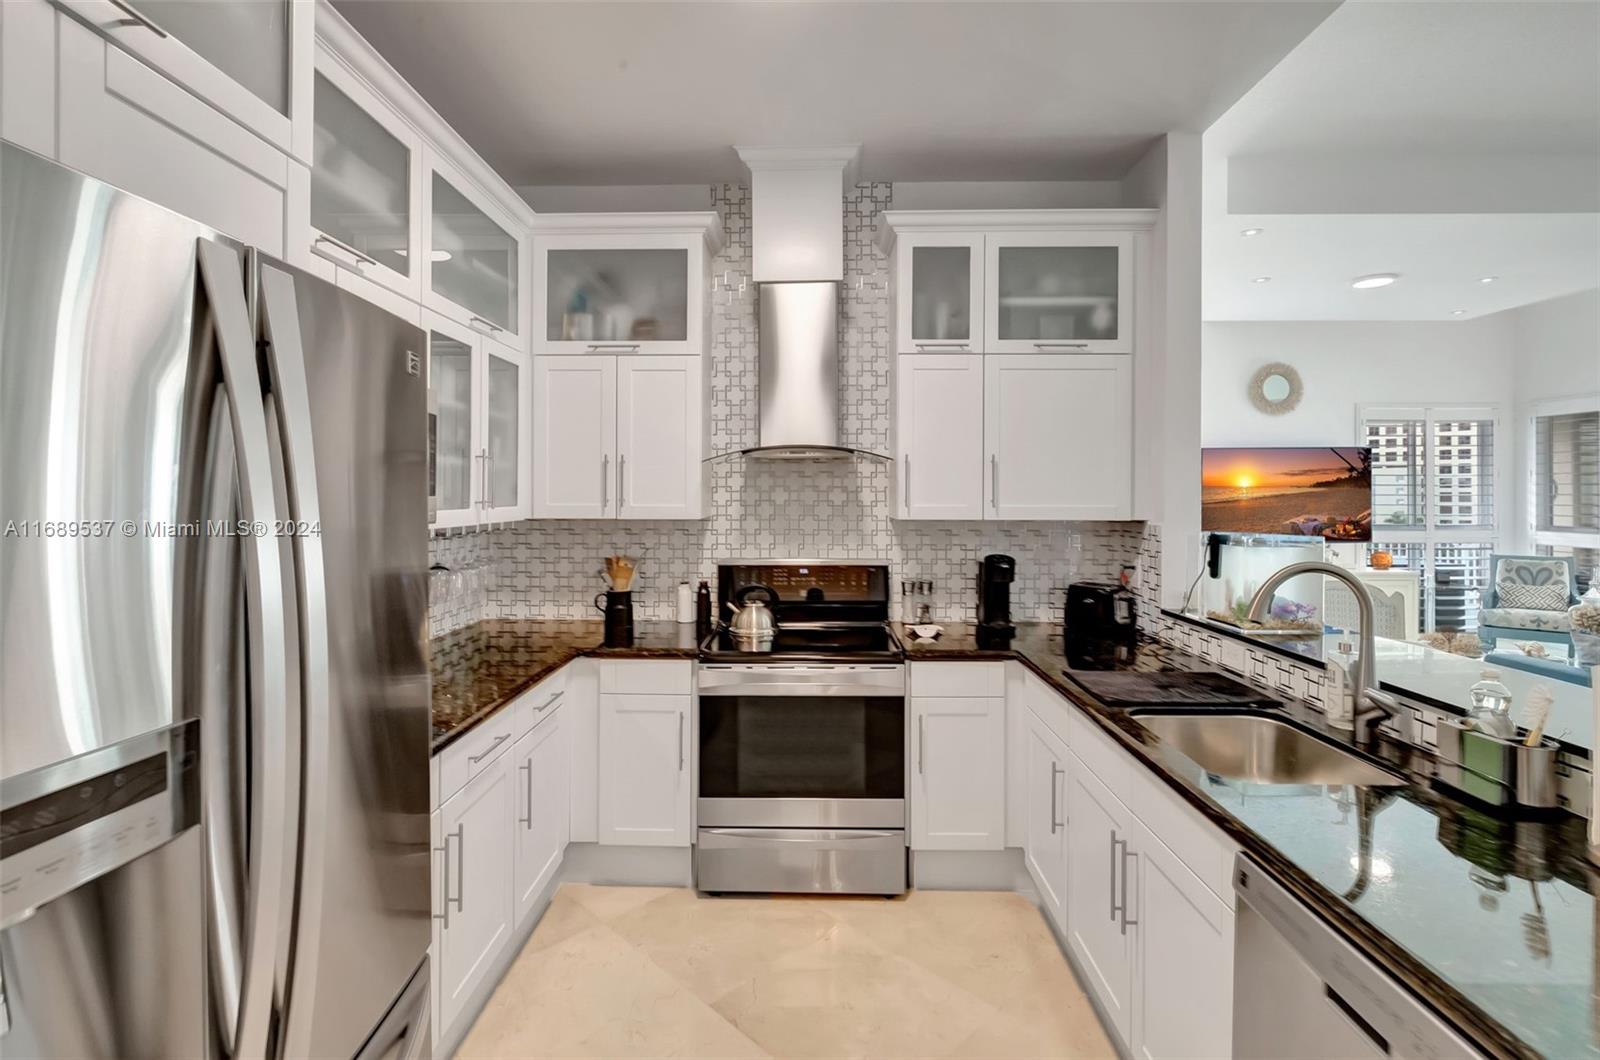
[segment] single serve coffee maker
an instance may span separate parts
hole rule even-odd
[[[1011,619],[1011,585],[1015,578],[1015,559],[1009,555],[991,554],[981,559],[978,583],[978,620],[976,639],[979,646],[987,648],[1007,646],[1014,637],[1016,631]]]

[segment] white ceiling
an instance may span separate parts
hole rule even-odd
[[[340,11],[512,185],[671,184],[743,179],[746,173],[729,145],[863,144],[861,178],[909,181],[1119,179],[1155,137],[1170,130],[1202,131],[1336,6],[1315,2],[804,3],[523,3],[482,0],[334,0]]]
[[[1207,320],[1462,320],[1600,285],[1600,214],[1593,212],[1600,181],[1600,3],[1346,3],[1205,133],[1204,315]],[[1353,277],[1379,272],[1403,274],[1392,287],[1358,292],[1348,286]],[[1246,212],[1250,198],[1295,202],[1283,212]],[[1230,160],[1235,176],[1251,175],[1250,196],[1229,195]],[[1272,188],[1260,176],[1276,172],[1301,185]],[[1239,235],[1250,226],[1264,229],[1256,238]],[[1384,206],[1386,187],[1397,205]],[[1510,188],[1492,178],[1507,173]]]

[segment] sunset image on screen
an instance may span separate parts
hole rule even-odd
[[[1330,540],[1361,541],[1370,540],[1370,450],[1363,447],[1298,448],[1209,448],[1202,453],[1202,530],[1321,536]]]

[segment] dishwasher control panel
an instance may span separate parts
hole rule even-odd
[[[198,721],[189,721],[139,736],[0,782],[0,929],[26,917],[34,909],[153,850],[198,822],[197,773]]]

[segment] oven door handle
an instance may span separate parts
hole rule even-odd
[[[702,828],[701,832],[705,834],[780,844],[815,844],[818,840],[818,830],[809,830],[795,837],[774,835],[774,829]],[[904,836],[904,831],[849,829],[822,829],[827,833],[829,841],[840,840],[894,839]]]

